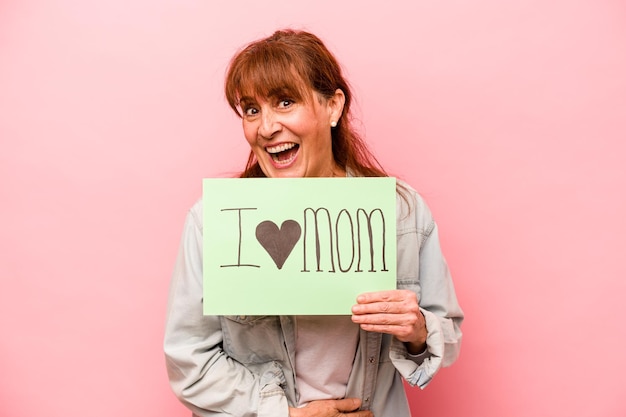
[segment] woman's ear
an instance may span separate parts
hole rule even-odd
[[[333,96],[329,98],[327,103],[329,111],[330,120],[328,122],[337,124],[342,116],[345,101],[345,94],[341,89],[337,89],[333,95]]]

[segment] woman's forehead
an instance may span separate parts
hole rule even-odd
[[[270,101],[278,99],[293,99],[307,101],[313,96],[314,92],[312,88],[302,85],[297,86],[293,85],[285,85],[269,88],[266,86],[256,85],[248,85],[244,88],[240,88],[238,91],[239,102],[255,102]]]
[[[287,92],[291,94],[302,94],[311,88],[305,76],[298,71],[293,65],[271,65],[271,62],[264,61],[264,62],[242,67],[236,81],[236,90],[238,90],[241,96],[255,96],[270,97]]]

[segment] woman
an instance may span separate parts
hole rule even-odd
[[[197,416],[305,416],[402,417],[410,415],[402,379],[413,385],[425,387],[441,366],[447,366],[456,360],[460,349],[462,312],[458,304],[446,263],[439,246],[437,227],[421,197],[406,184],[399,183],[397,203],[397,290],[360,294],[350,316],[271,316],[239,317],[202,315],[202,209],[200,201],[189,212],[171,285],[164,346],[171,385],[180,400]],[[225,83],[225,93],[231,107],[242,119],[243,133],[251,148],[249,159],[241,177],[312,177],[387,176],[350,124],[351,91],[334,56],[315,35],[302,31],[284,30],[249,45],[232,58]]]

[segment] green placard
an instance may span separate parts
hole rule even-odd
[[[203,180],[203,235],[204,315],[349,315],[358,295],[363,292],[396,289],[396,179],[391,177],[364,178],[350,177],[346,178],[224,178]]]

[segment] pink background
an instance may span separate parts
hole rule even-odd
[[[323,38],[340,59],[357,95],[357,112],[371,146],[387,169],[414,185],[426,197],[440,225],[442,241],[467,318],[461,359],[451,368],[443,370],[425,391],[410,391],[414,416],[595,416],[626,416],[626,326],[622,318],[626,313],[626,221],[626,5],[620,0],[407,1],[272,1],[242,2],[198,0],[3,0],[0,7],[0,416],[188,416],[169,390],[161,348],[167,289],[186,211],[200,195],[202,177],[229,175],[242,167],[247,153],[239,123],[227,107],[221,90],[225,65],[238,46],[285,26],[309,29]]]

